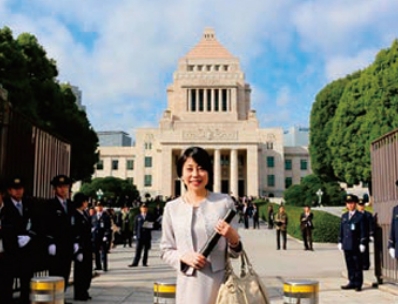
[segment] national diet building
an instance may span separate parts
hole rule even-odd
[[[205,148],[212,156],[214,168],[214,191],[228,193],[234,196],[281,196],[284,190],[292,184],[298,184],[303,177],[311,173],[309,157],[307,146],[298,144],[288,145],[284,142],[285,135],[283,128],[260,128],[255,109],[251,109],[251,89],[240,66],[239,59],[233,56],[217,39],[214,30],[207,28],[198,44],[179,60],[173,76],[173,82],[167,87],[167,107],[164,111],[157,128],[143,128],[135,130],[135,143],[131,146],[116,145],[99,147],[100,160],[96,167],[93,178],[98,177],[114,176],[129,180],[136,185],[142,197],[148,192],[152,197],[159,195],[166,196],[180,196],[184,191],[184,187],[178,178],[176,172],[176,161],[183,151],[189,146],[199,146]]]

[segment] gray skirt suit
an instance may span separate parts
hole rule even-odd
[[[183,272],[181,266],[181,257],[187,253],[199,251],[213,232],[218,220],[223,218],[229,209],[236,209],[233,200],[226,194],[210,192],[205,200],[197,207],[193,207],[189,204],[181,197],[167,203],[165,207],[162,223],[162,237],[160,245],[161,254],[161,258],[173,267],[177,272],[176,304],[214,304],[216,301],[217,294],[224,277],[226,248],[230,257],[238,257],[239,253],[232,250],[227,246],[227,240],[222,236],[214,249],[207,259],[208,262],[204,268],[200,270]],[[238,220],[236,216],[231,224],[236,230],[238,225]]]

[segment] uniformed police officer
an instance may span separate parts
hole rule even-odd
[[[398,205],[393,208],[392,215],[390,231],[389,239],[388,244],[388,248],[390,256],[394,259],[398,259]],[[398,186],[398,179],[395,184]]]
[[[92,229],[92,237],[94,246],[95,262],[95,270],[101,270],[108,271],[108,257],[107,257],[109,246],[109,242],[111,242],[112,231],[111,228],[111,218],[107,211],[105,211],[101,202],[98,202],[96,208],[96,213],[91,217]]]
[[[359,199],[358,206],[357,204],[357,209],[361,214],[362,212],[363,216],[365,231],[366,235],[365,250],[361,255],[362,259],[362,264],[363,270],[369,270],[370,266],[370,262],[369,243],[372,238],[373,240],[374,228],[374,220],[373,215],[369,211],[365,210],[365,203],[363,199]]]
[[[349,283],[340,287],[343,289],[354,289],[357,291],[361,291],[363,282],[363,274],[361,252],[364,252],[366,248],[365,244],[366,242],[366,232],[362,213],[358,212],[356,209],[356,205],[358,202],[358,197],[350,194],[345,197],[346,207],[348,211],[343,214],[341,218],[340,231],[338,241],[338,248],[344,251],[345,260],[348,272]]]
[[[49,276],[59,276],[64,278],[65,285],[65,289],[67,288],[69,279],[74,252],[78,250],[78,244],[74,243],[75,239],[73,227],[74,225],[74,207],[72,202],[69,198],[70,188],[72,184],[72,180],[66,175],[57,175],[52,179],[51,184],[53,186],[55,197],[49,200],[46,209],[46,225],[45,232],[48,243],[49,265]]]
[[[73,200],[76,209],[74,213],[75,223],[74,228],[75,230],[76,240],[79,245],[79,250],[75,253],[74,272],[74,300],[85,301],[92,299],[88,292],[91,284],[92,276],[92,256],[93,252],[92,248],[91,229],[91,220],[89,214],[87,213],[88,201],[88,197],[82,193],[80,191],[74,195]]]
[[[7,191],[8,195],[4,200],[4,207],[2,211],[2,229],[4,234],[3,239],[4,250],[8,258],[8,262],[11,268],[11,273],[14,277],[18,277],[20,282],[20,303],[26,304],[30,303],[29,297],[30,293],[30,281],[33,276],[35,261],[33,260],[35,245],[37,238],[37,234],[33,228],[33,207],[32,202],[28,201],[24,196],[24,183],[21,177],[12,177],[7,184]]]
[[[142,203],[140,207],[140,214],[136,215],[134,222],[134,233],[137,241],[136,248],[136,252],[132,264],[128,265],[128,267],[137,267],[141,258],[142,250],[144,250],[143,257],[143,266],[148,266],[148,253],[151,247],[151,240],[152,238],[151,233],[154,228],[154,223],[155,219],[148,211],[148,207],[146,203]]]

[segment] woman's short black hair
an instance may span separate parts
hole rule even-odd
[[[177,175],[181,179],[183,166],[188,158],[191,158],[199,165],[208,173],[208,182],[205,189],[212,190],[213,186],[213,167],[210,156],[206,150],[200,147],[191,147],[186,149],[177,161]]]
[[[87,196],[81,192],[78,192],[74,195],[73,200],[73,201],[75,208],[80,208],[83,204],[83,203],[87,201],[88,203],[88,196]]]

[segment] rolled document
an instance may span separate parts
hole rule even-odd
[[[204,256],[207,258],[216,245],[221,236],[221,235],[214,231],[210,237],[208,239],[205,244],[201,249],[199,252]],[[236,211],[232,209],[230,209],[226,214],[223,219],[225,222],[230,223],[236,214]]]

